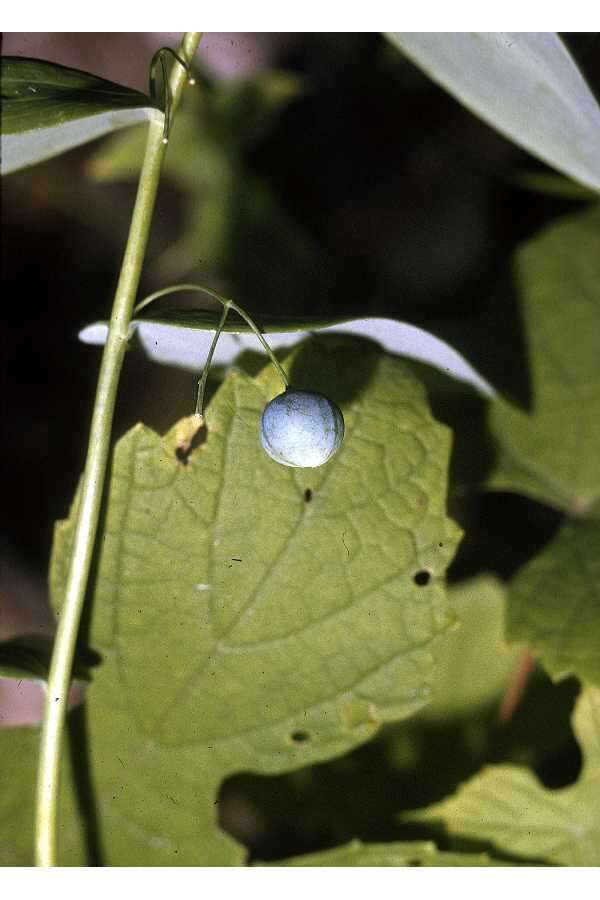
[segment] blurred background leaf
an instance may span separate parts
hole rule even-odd
[[[555,32],[390,33],[388,38],[435,80],[447,89],[477,115],[532,153],[596,192],[600,192],[600,107],[566,46]]]
[[[573,785],[554,792],[545,789],[529,770],[515,766],[490,766],[461,786],[456,794],[438,805],[403,816],[414,821],[440,823],[453,836],[471,841],[473,845],[490,843],[496,851],[512,853],[527,860],[574,866],[596,866],[600,857],[600,789],[597,772],[600,755],[600,693],[597,688],[585,687],[578,699],[573,718],[574,726],[584,758],[580,779]]]

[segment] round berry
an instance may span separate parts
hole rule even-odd
[[[327,397],[317,392],[293,390],[289,389],[269,402],[265,408],[261,420],[260,437],[263,448],[276,462],[293,467],[318,467],[327,462],[340,447],[344,434],[344,420],[340,408]]]

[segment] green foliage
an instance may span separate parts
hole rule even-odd
[[[153,119],[162,121],[162,114],[151,99],[142,93],[97,77],[88,73],[39,60],[16,57],[3,57],[1,61],[2,105],[2,175],[39,162],[122,127]]]
[[[52,639],[41,636],[25,636],[0,643],[0,678],[45,680],[49,669],[52,650]],[[99,660],[97,656],[89,651],[80,652],[76,656],[73,669],[73,678],[81,680],[91,680],[90,667],[96,665]]]
[[[529,358],[529,375],[531,382],[531,412],[525,412],[499,398],[491,407],[490,426],[499,447],[499,457],[489,480],[489,486],[523,493],[565,511],[569,517],[552,542],[520,571],[509,590],[508,637],[530,643],[539,653],[548,671],[558,678],[571,674],[598,683],[600,679],[598,656],[600,570],[598,566],[600,475],[597,461],[600,455],[600,256],[593,250],[600,237],[600,211],[597,207],[556,223],[526,245],[517,254],[515,274]]]
[[[200,306],[192,308],[178,307],[174,301],[160,312],[154,312],[151,306],[134,321],[141,322],[154,322],[160,324],[172,325],[194,330],[207,330],[214,331],[219,322],[222,310],[207,302],[200,301]],[[310,331],[349,321],[348,317],[324,317],[308,315],[302,316],[291,314],[284,309],[275,313],[263,313],[258,323],[263,333],[282,332]],[[230,310],[227,320],[221,331],[237,333],[247,333],[253,330],[234,310]]]
[[[215,803],[222,778],[241,770],[281,772],[338,755],[371,737],[384,722],[405,718],[427,702],[433,671],[432,643],[449,625],[443,575],[459,534],[444,512],[450,433],[431,418],[421,386],[402,363],[359,341],[308,341],[288,360],[294,383],[325,390],[343,407],[348,438],[331,464],[316,470],[295,470],[277,465],[264,454],[257,436],[262,407],[281,387],[270,368],[255,380],[234,373],[223,382],[207,411],[208,438],[183,464],[175,452],[189,436],[193,420],[183,420],[164,438],[139,425],[117,444],[101,537],[88,639],[104,658],[88,694],[91,769],[97,793],[102,846],[107,865],[229,864],[242,861],[242,851],[217,828]],[[59,612],[73,529],[73,518],[58,525],[52,568],[52,593]],[[414,583],[418,572],[427,572],[428,584]]]
[[[490,766],[461,787],[455,795],[442,802],[410,816],[413,821],[442,823],[452,837],[490,843],[496,850],[519,856],[526,860],[577,866],[597,866],[600,856],[600,690],[589,687],[582,692],[574,716],[574,726],[584,757],[584,765],[578,782],[573,786],[553,791],[544,788],[529,770],[513,766]]]
[[[294,858],[277,864],[281,866],[308,867],[329,866],[333,867],[346,866],[356,867],[369,866],[373,867],[408,866],[439,866],[443,867],[466,866],[500,866],[506,864],[495,860],[485,853],[478,854],[442,852],[432,842],[402,842],[386,844],[363,844],[359,841],[354,841],[346,846],[327,851]]]
[[[532,412],[526,412],[507,402],[497,402],[491,409],[490,427],[499,444],[500,458],[490,481],[491,487],[516,491],[576,515],[588,513],[600,499],[600,469],[597,463],[600,452],[600,255],[593,249],[600,239],[600,209],[596,206],[589,211],[561,220],[525,245],[516,255],[515,286],[518,294],[528,355]]]
[[[40,736],[37,729],[30,727],[11,728],[0,728],[0,866],[31,866],[33,861],[33,830],[36,770]],[[74,789],[72,763],[71,728],[69,739],[62,756],[61,777],[61,821],[60,838],[63,855],[71,860],[73,865],[89,865],[84,839],[86,828]],[[71,712],[69,726],[74,721]]]
[[[177,279],[199,265],[201,271],[227,276],[235,259],[238,240],[251,241],[259,235],[261,248],[266,240],[270,245],[271,260],[281,251],[294,269],[313,258],[316,251],[280,207],[266,183],[249,167],[246,157],[248,149],[257,142],[283,107],[303,90],[301,81],[290,73],[270,71],[242,81],[217,82],[199,69],[196,75],[199,84],[186,95],[186,102],[178,115],[165,165],[165,176],[182,191],[183,221],[181,233],[177,240],[163,251],[157,263],[158,271],[164,276]],[[101,182],[137,179],[143,152],[143,134],[137,129],[114,136],[90,159],[88,170],[92,178]]]
[[[599,520],[581,521],[574,520],[566,523],[553,541],[519,573],[511,585],[508,624],[508,637],[518,640],[527,640],[539,653],[547,670],[557,679],[571,674],[600,685],[600,658],[598,636],[600,632],[600,524]]]
[[[491,576],[479,576],[452,588],[449,594],[451,608],[456,616],[456,627],[440,638],[436,659],[436,671],[432,695],[432,703],[420,713],[420,717],[429,721],[437,721],[476,713],[495,701],[506,687],[522,650],[518,647],[508,647],[505,638],[505,593],[500,582]]]
[[[80,642],[74,676],[88,681],[85,705],[69,714],[69,743],[62,761],[60,860],[64,865],[235,865],[247,860],[241,829],[220,827],[235,790],[269,823],[290,815],[328,850],[279,860],[281,866],[381,866],[598,865],[600,861],[600,563],[600,255],[600,207],[555,222],[517,250],[514,268],[514,299],[522,325],[523,371],[511,373],[522,390],[490,400],[424,366],[409,366],[367,341],[322,334],[293,349],[286,360],[294,389],[324,392],[343,408],[347,432],[340,452],[324,467],[308,470],[277,466],[259,446],[259,422],[264,405],[282,389],[271,369],[227,373],[208,407],[206,431],[190,416],[162,437],[142,423],[126,433],[114,449]],[[297,77],[276,72],[221,85],[200,70],[198,90],[188,91],[167,157],[167,174],[182,193],[184,220],[180,237],[160,256],[158,272],[179,275],[198,265],[228,279],[238,245],[255,234],[281,260],[306,271],[323,253],[282,212],[275,194],[249,163],[250,150],[303,87]],[[3,60],[3,151],[24,166],[135,120],[161,116],[146,97],[88,75],[34,60]],[[446,512],[468,523],[468,506],[482,490],[510,491],[557,510],[563,518],[554,536],[501,579],[484,551],[469,556],[469,577],[446,590],[445,575],[462,533]],[[38,729],[0,729],[0,865],[30,865]],[[99,181],[137,178],[145,136],[133,129],[115,136],[93,157],[88,171]],[[49,641],[26,637],[0,644],[0,677],[43,680],[49,671]],[[552,757],[576,747],[568,722],[578,683],[558,680],[572,674],[582,682],[572,724],[585,763],[566,788],[550,789],[540,779]],[[60,617],[75,527],[77,496],[68,520],[57,524],[51,569],[51,599]],[[216,319],[211,305],[166,302],[139,319],[211,330]],[[315,328],[349,319],[297,313],[288,295],[276,312],[256,313],[265,332]],[[540,663],[507,722],[502,716],[521,658],[532,651]],[[573,184],[539,172],[526,179],[529,188],[573,195]],[[467,353],[474,332],[458,318],[445,324]],[[254,834],[252,863],[270,865]],[[232,313],[225,330],[244,331],[247,326]],[[529,528],[526,521],[509,523],[517,536]],[[484,353],[498,336],[494,335],[472,352]],[[461,36],[477,52],[482,39]],[[469,534],[470,551],[481,537]]]
[[[536,156],[595,191],[600,191],[600,168],[598,162],[600,146],[600,107],[564,43],[556,33],[524,32],[458,32],[441,34],[429,32],[387,33],[390,40],[426,73],[484,121]]]

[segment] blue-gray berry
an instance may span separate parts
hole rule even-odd
[[[293,467],[313,468],[325,464],[340,447],[344,434],[344,418],[338,406],[324,395],[316,392],[294,390],[290,389],[274,398],[264,409],[261,421],[260,436],[263,448],[276,462]]]

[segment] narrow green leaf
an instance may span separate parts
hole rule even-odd
[[[138,319],[133,320],[137,323],[152,323],[203,331],[214,331],[221,316],[222,308],[210,303],[203,308],[200,304],[195,308],[179,308],[173,304],[157,313],[143,312]],[[293,315],[282,310],[277,313],[264,313],[256,317],[256,321],[263,333],[308,331],[321,329],[328,326],[349,321],[352,317],[344,316]],[[232,309],[222,330],[231,333],[251,333],[251,329],[247,322]]]
[[[459,853],[440,851],[433,842],[405,842],[369,844],[356,840],[344,846],[321,852],[297,857],[271,865],[293,867],[391,867],[401,866],[460,867],[502,866],[508,864],[493,859],[487,854]]]
[[[122,127],[150,120],[161,122],[164,116],[150,98],[141,93],[81,71],[40,60],[17,57],[3,57],[1,61],[2,109],[1,126],[2,174],[6,174],[39,162]]]
[[[387,33],[390,40],[418,66],[475,114],[526,150],[595,191],[600,191],[600,108],[571,55],[556,33],[546,32],[529,33],[479,32],[409,33]]]
[[[539,653],[545,668],[557,679],[573,674],[600,686],[600,520],[571,520],[564,525],[556,538],[518,574],[510,585],[508,613],[508,634],[511,639],[526,641]]]
[[[44,636],[33,635],[16,638],[0,643],[0,678],[46,680],[50,664],[53,643],[52,639]],[[79,650],[74,661],[73,675],[76,679],[87,681],[91,679],[90,668],[98,664],[99,658],[94,652]]]
[[[575,785],[558,790],[546,790],[528,769],[515,766],[491,766],[461,787],[455,795],[440,803],[402,818],[425,823],[442,823],[452,837],[490,842],[496,850],[520,856],[527,860],[574,866],[599,866],[600,859],[600,692],[598,688],[587,687],[581,694],[574,714],[573,725],[584,756],[584,764],[578,781]]]
[[[452,378],[471,385],[483,396],[495,396],[494,388],[453,347],[426,330],[407,323],[384,318],[372,317],[360,319],[344,317],[336,319],[307,316],[291,316],[284,312],[263,316],[252,313],[263,333],[269,335],[269,344],[274,349],[288,348],[306,336],[306,332],[322,332],[356,336],[373,340],[388,352],[422,361],[444,373],[444,378],[435,380],[434,391],[443,397],[444,406],[452,398],[453,407],[457,405],[458,397],[452,386]],[[131,347],[140,351],[155,362],[198,371],[206,357],[213,336],[207,333],[216,330],[221,312],[213,307],[196,310],[167,310],[135,320],[132,325]],[[217,345],[213,361],[217,365],[233,365],[242,352],[263,350],[246,322],[232,313]],[[79,338],[84,344],[104,345],[108,330],[107,323],[95,322],[80,331]],[[422,380],[427,376],[422,366],[418,375]],[[429,369],[428,383],[433,380]],[[443,391],[438,388],[443,379]]]
[[[517,255],[515,277],[529,354],[533,410],[529,414],[500,399],[492,405],[490,427],[500,447],[499,462],[489,481],[492,488],[517,491],[577,515],[589,512],[600,499],[600,281],[600,210],[597,206],[590,210],[552,225],[524,246]]]
[[[91,641],[104,659],[87,694],[91,763],[103,849],[107,865],[227,865],[243,861],[243,850],[218,829],[216,801],[221,780],[237,771],[284,772],[336,756],[369,739],[384,722],[406,718],[428,701],[433,673],[432,643],[449,624],[443,572],[454,553],[459,533],[444,512],[450,433],[431,418],[423,390],[406,365],[367,344],[341,339],[308,341],[287,360],[297,387],[325,391],[343,407],[347,431],[342,449],[327,466],[309,471],[278,466],[263,452],[258,438],[261,409],[281,388],[271,367],[254,379],[238,373],[228,375],[207,410],[208,439],[183,462],[176,452],[189,437],[193,420],[183,420],[164,438],[139,425],[117,444],[100,536],[100,552],[92,600]],[[71,519],[57,526],[50,581],[55,605],[61,605],[74,525]],[[428,573],[427,585],[414,582],[418,572]],[[10,844],[11,834],[3,831],[0,842]]]

